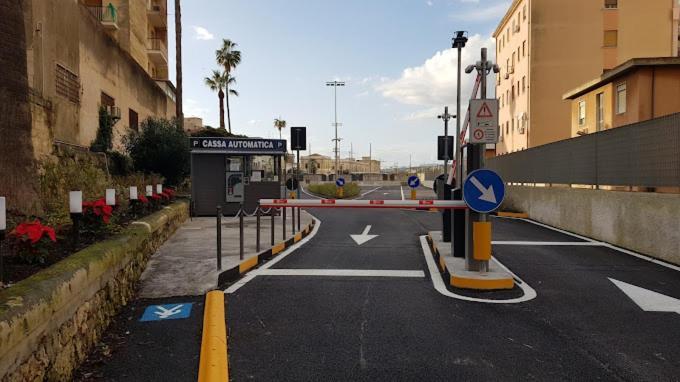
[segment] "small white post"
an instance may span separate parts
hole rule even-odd
[[[110,206],[115,206],[116,204],[116,190],[114,189],[106,189],[106,204]]]

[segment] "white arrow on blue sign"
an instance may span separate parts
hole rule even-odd
[[[146,321],[156,321],[174,319],[181,319],[190,317],[191,311],[192,303],[183,303],[181,304],[151,305],[147,307],[139,321],[145,322]]]
[[[336,185],[339,187],[341,187],[345,185],[345,179],[341,177],[336,180]]]
[[[407,182],[410,188],[418,188],[420,184],[420,179],[415,175],[413,175],[409,177]]]
[[[498,209],[505,197],[505,186],[503,181],[498,174],[490,170],[484,169],[480,169],[472,172],[468,175],[463,187],[463,198],[470,209],[480,213],[488,213]]]

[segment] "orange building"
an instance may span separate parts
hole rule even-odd
[[[562,99],[571,101],[571,136],[583,135],[680,112],[680,57],[668,57],[666,58],[640,58],[632,59],[606,72],[599,77],[565,94]]]
[[[496,60],[501,69],[496,85],[496,94],[500,104],[499,121],[501,129],[496,154],[503,154],[541,145],[571,137],[571,104],[561,98],[564,93],[600,75],[605,71],[636,57],[670,57],[679,55],[680,0],[514,0],[492,36],[496,39]]]

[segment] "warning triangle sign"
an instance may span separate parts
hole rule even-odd
[[[486,102],[484,102],[478,112],[477,115],[478,118],[489,118],[493,117],[493,115],[491,111]]]

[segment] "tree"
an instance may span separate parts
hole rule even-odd
[[[286,126],[286,121],[281,119],[280,118],[280,117],[274,120],[274,127],[278,129],[279,130],[280,138],[281,140],[282,138],[282,132],[281,132]]]
[[[226,85],[226,76],[217,70],[213,70],[211,77],[206,77],[204,80],[206,85],[213,91],[218,91],[219,104],[220,114],[220,128],[225,129],[224,116],[224,89]]]
[[[0,48],[0,116],[0,195],[8,198],[7,202],[9,206],[29,212],[37,212],[41,208],[38,193],[38,177],[32,141],[32,118],[29,105],[29,87],[28,82],[25,27],[24,22],[25,1],[19,0],[0,1],[0,36],[3,36]]]
[[[183,128],[184,124],[184,118],[182,105],[183,101],[182,68],[181,37],[182,39],[181,14],[181,7],[180,0],[175,0],[175,23],[176,55],[176,115],[180,128]]]
[[[223,44],[221,48],[216,51],[216,59],[218,64],[223,66],[225,74],[228,79],[225,88],[226,92],[227,120],[230,134],[232,132],[231,127],[230,112],[229,95],[234,93],[230,92],[229,89],[230,82],[235,82],[235,78],[232,74],[232,72],[241,61],[241,51],[236,50],[237,44],[228,39],[223,39]]]
[[[186,134],[176,121],[149,118],[142,123],[140,134],[133,131],[123,139],[126,149],[133,161],[135,169],[149,173],[161,174],[169,185],[179,185],[189,173],[189,148],[187,144],[188,138]]]

